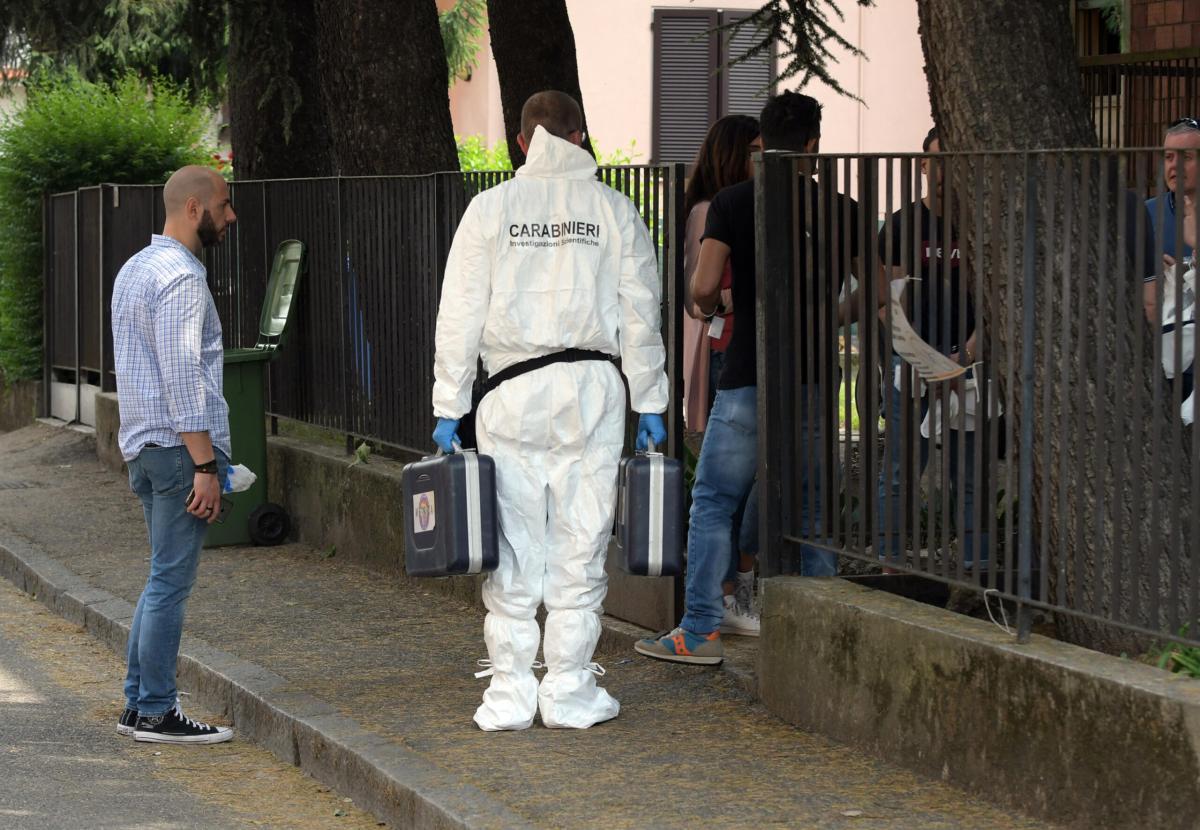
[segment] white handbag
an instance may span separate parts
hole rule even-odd
[[[1193,366],[1195,343],[1194,315],[1195,311],[1195,267],[1189,268],[1182,277],[1181,305],[1177,309],[1176,302],[1177,284],[1176,265],[1165,268],[1164,277],[1162,319],[1162,364],[1165,377],[1172,379]],[[1175,363],[1175,350],[1178,337],[1181,355],[1179,367]]]

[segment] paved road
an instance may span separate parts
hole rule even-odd
[[[255,745],[239,740],[213,747],[176,747],[136,743],[115,733],[113,726],[119,712],[122,666],[112,652],[80,629],[63,620],[0,579],[0,828],[16,830],[217,830],[249,827],[358,830],[378,826],[374,818]]]

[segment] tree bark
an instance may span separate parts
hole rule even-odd
[[[491,47],[498,71],[506,136],[514,169],[524,162],[524,155],[515,141],[520,128],[521,110],[526,100],[535,92],[554,89],[572,96],[583,108],[573,32],[564,0],[487,0]],[[583,146],[594,154],[589,138]],[[586,111],[584,111],[584,128],[586,132]]]
[[[459,169],[450,114],[447,83],[448,70],[438,25],[436,5],[428,0],[397,3],[386,0],[314,0],[320,50],[320,77],[333,138],[336,173],[345,175],[416,174]]]
[[[284,178],[326,176],[333,173],[332,145],[325,108],[320,93],[312,0],[231,0],[229,7],[230,39],[228,77],[231,140],[235,173],[238,179]]]
[[[1115,220],[1123,182],[1098,159],[1042,157],[1026,170],[1020,158],[1012,166],[970,171],[984,187],[967,198],[998,204],[1003,214],[1011,213],[1017,238],[1005,244],[1002,233],[987,233],[985,242],[968,226],[968,246],[986,261],[983,327],[1001,381],[1020,366],[1024,349],[1032,349],[1037,368],[1031,389],[1015,383],[1009,416],[1019,437],[1022,402],[1032,393],[1035,440],[1027,452],[1033,464],[1033,552],[1048,570],[1050,601],[1154,630],[1167,629],[1172,576],[1183,598],[1190,591],[1189,510],[1194,502],[1192,475],[1195,460],[1189,427],[1180,432],[1178,409],[1170,389],[1162,394],[1161,366],[1156,365],[1151,327],[1141,322],[1141,276],[1125,257],[1126,241]],[[1080,82],[1065,0],[919,0],[920,28],[933,111],[946,150],[960,151],[1095,147],[1096,138]],[[1147,639],[1079,616],[1058,613],[1055,620],[1059,636],[1086,646],[1114,652],[1143,650]],[[1036,187],[1035,335],[1031,343],[1022,338],[1022,233],[1026,187]],[[1097,205],[1102,180],[1107,180],[1107,223]],[[1182,570],[1172,570],[1171,547],[1178,549]],[[1171,515],[1170,504],[1182,505],[1184,515]],[[1011,273],[997,263],[1016,263]],[[1139,208],[1140,196],[1125,203]]]

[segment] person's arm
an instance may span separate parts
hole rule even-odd
[[[204,385],[200,382],[202,336],[209,300],[208,290],[203,277],[196,273],[186,273],[178,276],[164,287],[151,311],[159,372],[162,379],[172,429],[179,434],[194,464],[201,465],[214,461],[215,455],[210,436]],[[193,481],[195,496],[187,509],[192,514],[211,522],[219,515],[220,485],[217,474],[196,472]]]
[[[1182,198],[1183,204],[1183,218],[1182,227],[1184,244],[1194,251],[1196,247],[1197,235],[1195,201],[1193,197],[1184,194]]]
[[[692,300],[702,318],[710,318],[720,310],[721,294],[721,282],[726,266],[730,259],[733,230],[730,214],[728,191],[722,191],[709,203],[696,269],[692,275],[689,288]]]
[[[850,234],[850,249],[853,253],[849,265],[849,276],[853,277],[858,285],[838,306],[838,326],[842,327],[857,322],[860,316],[865,272],[860,243],[858,227],[859,206],[855,200],[848,199],[850,207],[849,216],[849,225],[842,231]],[[833,199],[834,210],[840,215],[845,202],[842,196],[839,195]],[[875,310],[879,309],[879,299],[881,295],[877,293]]]
[[[1143,282],[1142,294],[1144,315],[1148,323],[1152,325],[1160,324],[1158,304],[1157,300],[1158,282],[1157,276],[1153,276]]]
[[[851,262],[851,273],[858,282],[856,287],[838,307],[838,326],[843,327],[857,322],[860,316],[861,299],[864,287],[861,277],[864,273],[861,258],[855,256]],[[882,308],[884,291],[877,289],[875,310]],[[881,285],[883,284],[883,270],[881,266],[878,271]]]
[[[622,244],[618,290],[620,317],[619,337],[621,356],[621,367],[627,379],[631,406],[634,411],[643,414],[658,414],[666,411],[668,404],[668,382],[664,367],[666,354],[661,332],[661,291],[656,253],[648,230],[632,202],[627,200],[620,229]]]
[[[435,331],[434,384],[432,398],[434,414],[436,418],[459,419],[471,409],[471,393],[476,374],[481,337],[490,301],[490,258],[485,237],[484,218],[480,214],[480,201],[477,197],[471,202],[458,227],[447,260]]]
[[[978,326],[967,339],[961,352],[953,352],[950,356],[951,358],[962,365],[970,365],[975,362],[978,355],[976,345],[979,332]]]
[[[711,317],[719,309],[721,295],[720,282],[731,251],[729,245],[717,239],[710,237],[704,239],[701,245],[698,263],[691,282],[691,296],[701,316],[705,318]]]
[[[700,203],[693,207],[687,218],[684,247],[684,289],[685,293],[683,306],[687,314],[696,319],[703,318],[691,299],[691,281],[698,263],[702,237],[708,212],[709,202]]]

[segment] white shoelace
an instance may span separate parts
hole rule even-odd
[[[174,710],[180,720],[189,727],[201,730],[209,730],[214,728],[205,723],[193,720],[184,713],[177,700]]]
[[[482,668],[482,670],[474,673],[474,677],[478,679],[489,676],[494,675],[494,668],[491,660],[487,658],[481,658],[476,660],[476,665]],[[535,660],[531,665],[531,669],[540,669],[545,668],[545,663]]]

